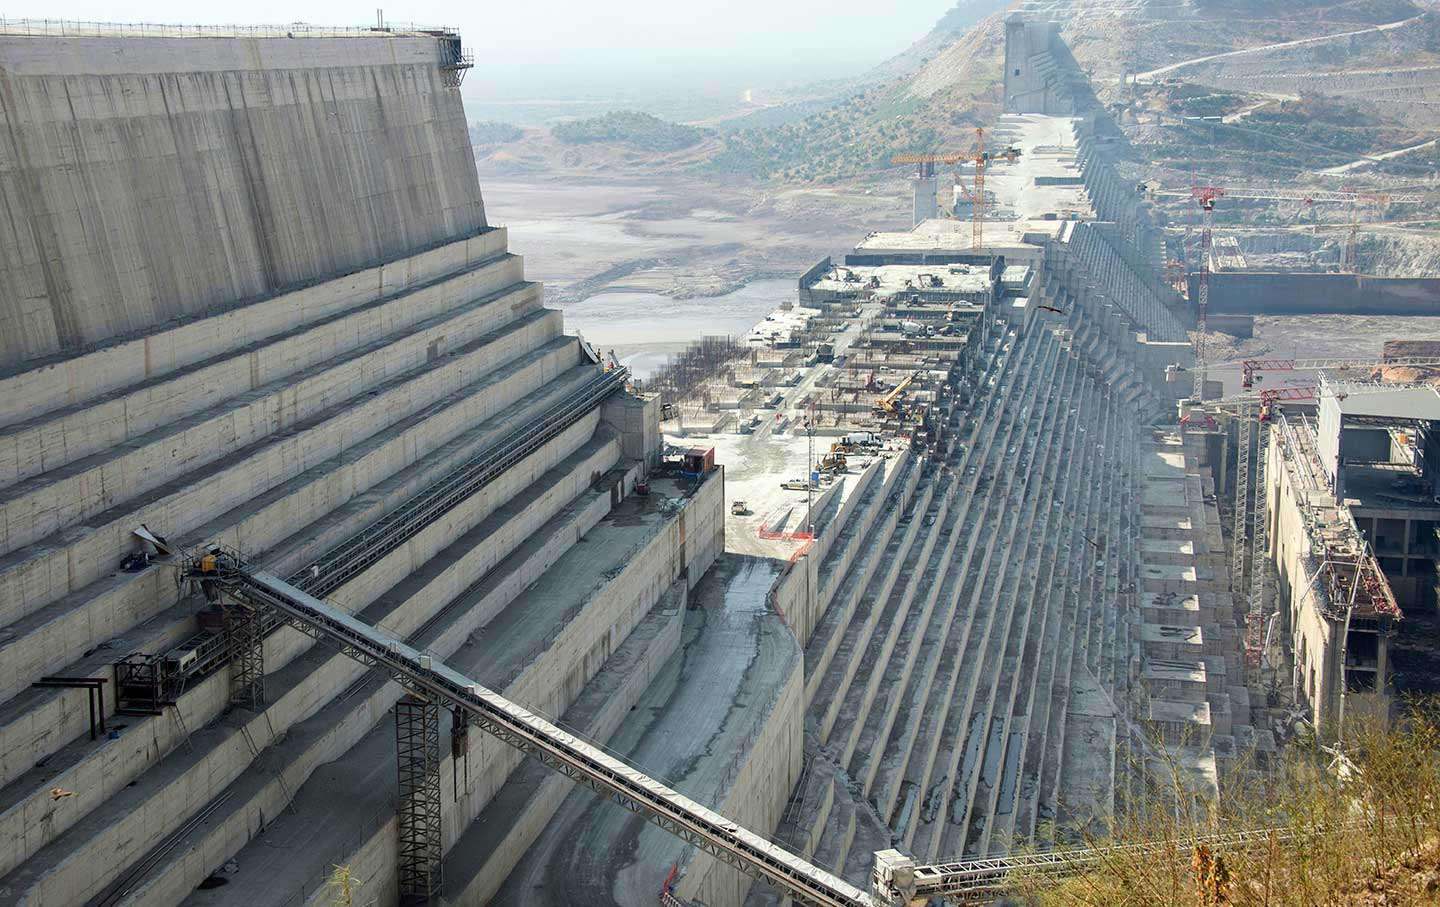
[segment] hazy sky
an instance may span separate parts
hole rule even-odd
[[[689,88],[722,75],[733,84],[827,77],[855,73],[898,52],[925,33],[956,0],[628,0],[491,0],[469,3],[437,1],[384,7],[387,21],[457,26],[476,54],[477,68],[467,77],[466,94],[524,95],[532,85],[536,94],[594,89],[604,90],[634,82]],[[280,23],[298,21],[332,25],[368,25],[375,20],[375,6],[311,0],[257,0],[200,4],[178,0],[22,0],[5,8],[5,17],[45,17],[118,22]]]

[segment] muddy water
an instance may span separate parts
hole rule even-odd
[[[643,292],[605,292],[563,307],[567,332],[579,332],[600,350],[616,349],[618,357],[644,379],[671,353],[704,336],[721,335],[741,336],[785,302],[796,302],[796,283],[792,278],[754,281],[739,289],[717,297],[679,299]]]

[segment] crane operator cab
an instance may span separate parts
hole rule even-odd
[[[219,560],[222,552],[219,546],[212,544],[206,548],[204,553],[199,559],[198,563],[199,571],[202,575],[206,574],[213,575],[219,573]]]

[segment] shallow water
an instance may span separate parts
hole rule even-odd
[[[602,293],[563,307],[567,332],[579,332],[600,350],[622,347],[621,363],[632,367],[638,377],[647,378],[664,361],[669,352],[642,347],[675,347],[707,336],[728,335],[739,337],[786,301],[793,302],[797,299],[796,281],[789,279],[757,280],[722,296],[685,299],[675,299],[657,294],[640,292],[612,292]]]

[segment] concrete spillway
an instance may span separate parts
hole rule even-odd
[[[413,33],[360,37],[4,39],[5,203],[14,229],[6,241],[0,473],[0,685],[0,819],[8,845],[0,859],[0,899],[23,904],[178,903],[190,897],[281,904],[315,896],[330,864],[366,860],[363,882],[382,902],[397,898],[393,732],[383,719],[399,691],[286,628],[264,640],[264,706],[230,709],[233,666],[184,678],[154,714],[119,713],[114,661],[162,654],[202,633],[207,604],[176,584],[173,566],[126,559],[142,549],[132,531],[143,524],[182,547],[218,540],[284,576],[310,564],[593,378],[596,370],[507,249],[506,231],[487,226],[454,81],[455,35]],[[647,499],[628,496],[657,457],[654,405],[623,395],[583,414],[330,593],[331,601],[404,635],[547,714],[564,715],[596,682],[613,693],[600,712],[623,711],[644,692],[652,667],[678,644],[675,603],[720,549],[720,481],[682,487],[656,480]],[[447,846],[487,804],[518,760],[499,743],[475,734],[446,761]],[[114,734],[92,738],[86,689],[31,685],[49,675],[105,681],[100,710]],[[248,869],[209,894],[196,887],[232,859]]]

